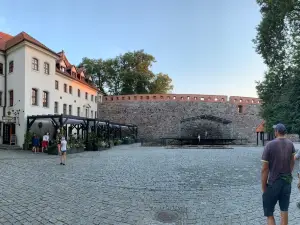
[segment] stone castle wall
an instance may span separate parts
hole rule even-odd
[[[98,107],[98,114],[99,118],[113,121],[121,123],[125,123],[134,124],[138,126],[140,138],[151,140],[165,137],[192,136],[196,137],[199,134],[204,137],[205,130],[208,134],[208,138],[231,138],[246,139],[250,142],[256,142],[256,135],[255,128],[263,121],[259,116],[259,108],[260,100],[256,98],[233,96],[229,97],[225,96],[207,95],[176,95],[139,95],[117,96],[108,96],[104,97],[103,101]],[[232,121],[232,123],[225,125],[222,123],[197,117],[203,115],[211,115],[226,120]],[[180,121],[190,118],[195,118],[189,121],[181,123]]]

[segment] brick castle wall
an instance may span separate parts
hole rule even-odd
[[[259,108],[260,100],[256,98],[234,96],[228,97],[224,95],[191,95],[167,94],[165,95],[137,95],[115,96],[105,96],[102,103],[98,106],[98,114],[99,118],[122,123],[128,123],[137,125],[139,130],[139,137],[146,139],[158,139],[162,137],[187,136],[197,136],[198,133],[203,137],[206,130],[210,138],[244,138],[253,143],[256,141],[256,137],[255,128],[260,124],[262,120],[259,116]],[[233,122],[227,125],[210,120],[196,119],[202,115],[210,115],[232,121]],[[179,122],[188,118],[195,118],[194,120],[182,123]]]

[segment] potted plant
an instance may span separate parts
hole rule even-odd
[[[27,131],[24,135],[24,140],[23,149],[26,150],[30,150],[31,146],[32,148],[32,143],[33,133],[32,133],[29,131]]]

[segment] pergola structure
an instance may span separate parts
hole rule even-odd
[[[89,140],[89,130],[93,131],[98,137],[101,133],[105,140],[109,142],[112,139],[118,138],[122,139],[122,129],[127,128],[133,137],[137,140],[138,130],[136,125],[115,123],[107,120],[101,120],[96,118],[92,118],[82,117],[70,115],[56,114],[52,115],[51,113],[46,115],[32,115],[27,117],[27,133],[35,122],[43,120],[50,120],[55,129],[54,137],[55,135],[55,138],[57,134],[57,130],[63,128],[65,131],[65,137],[68,138],[68,133],[72,133],[72,129],[76,129],[78,134],[82,131],[82,136],[85,138],[86,144]],[[69,129],[67,129],[67,125],[69,125]]]

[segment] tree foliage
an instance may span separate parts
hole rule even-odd
[[[160,94],[167,93],[173,89],[172,80],[167,74],[160,73],[155,75],[151,69],[154,62],[156,62],[153,56],[144,52],[142,49],[138,51],[128,52],[126,53],[107,60],[83,58],[83,59],[80,65],[85,67],[88,73],[92,74],[94,83],[103,93],[112,95],[129,94],[144,94],[151,93]]]
[[[280,121],[286,124],[290,132],[300,133],[300,114],[299,110],[300,102],[300,86],[300,35],[300,0],[257,0],[262,17],[261,21],[257,28],[257,35],[254,41],[256,46],[256,50],[262,57],[265,63],[268,67],[263,80],[257,83],[257,90],[259,97],[263,100],[261,112],[262,117],[266,120],[267,130],[271,130],[272,125]]]

